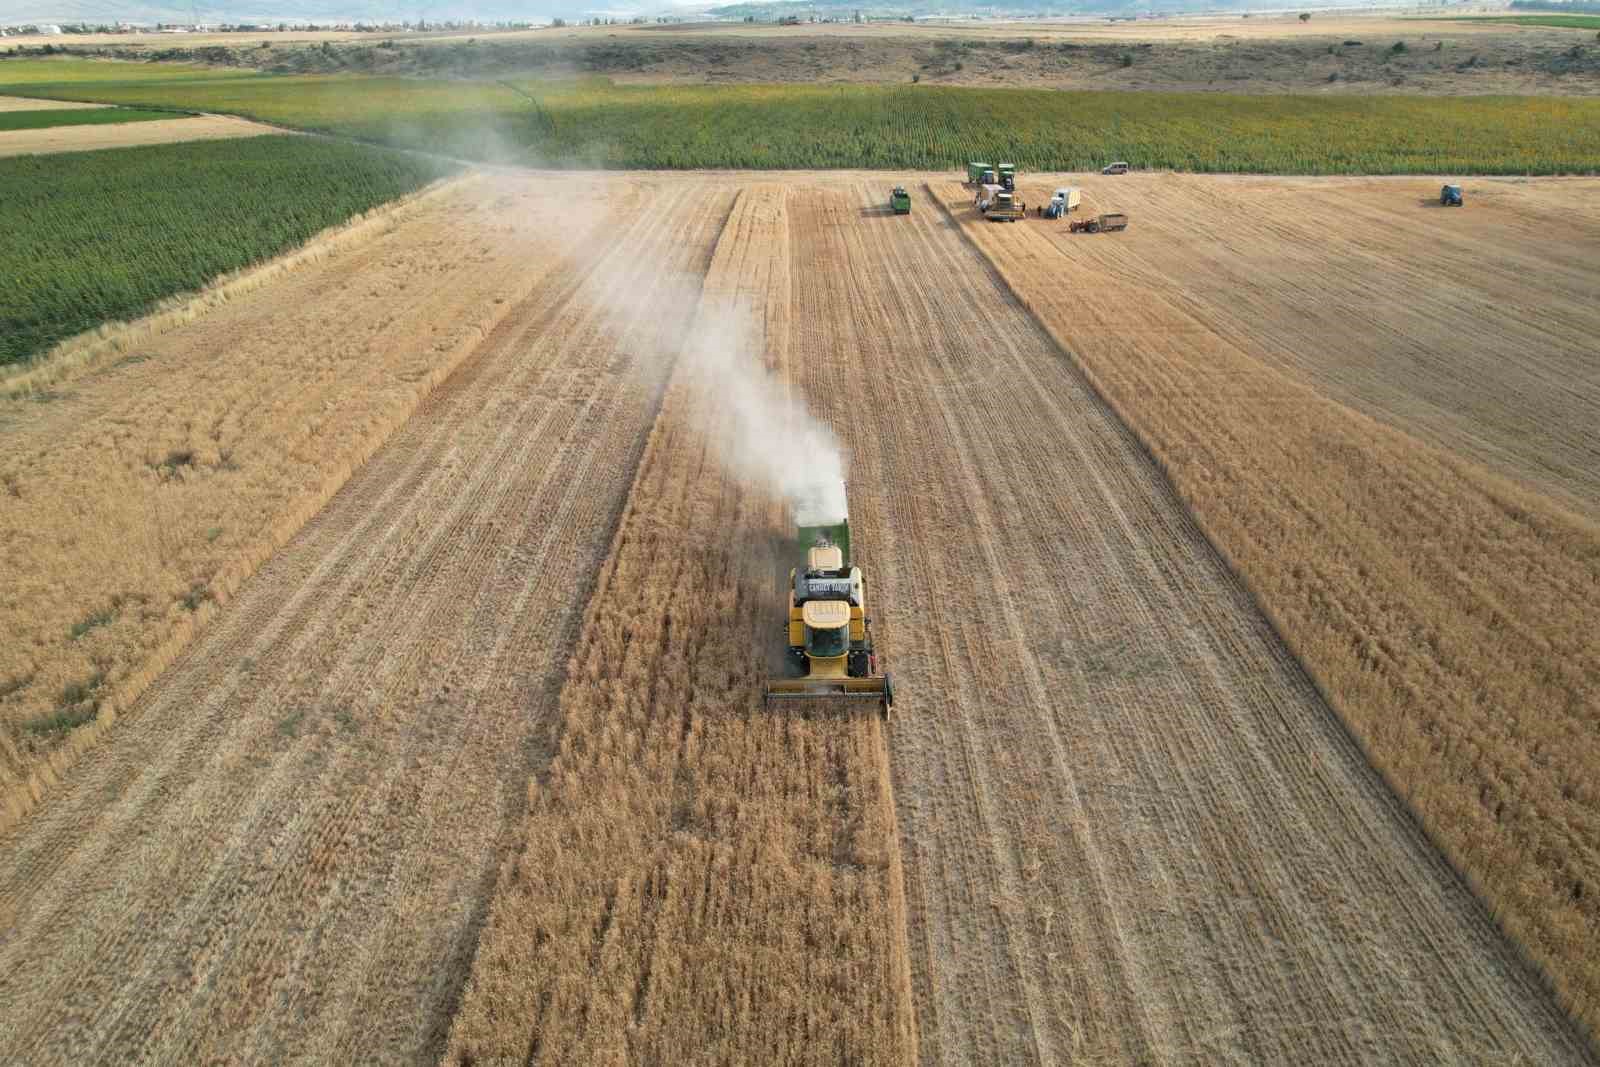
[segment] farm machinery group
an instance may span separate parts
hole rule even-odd
[[[1015,222],[1028,216],[1027,204],[1016,193],[1016,165],[1008,163],[993,165],[980,161],[968,162],[965,186],[974,190],[974,206],[985,219],[992,222]],[[1081,219],[1070,218],[1083,204],[1082,188],[1062,187],[1056,189],[1046,204],[1034,206],[1034,217],[1049,220],[1067,220],[1069,233],[1116,232],[1127,228],[1128,218],[1124,213],[1108,213]],[[1103,174],[1123,174],[1128,172],[1127,163],[1113,163],[1102,169]]]

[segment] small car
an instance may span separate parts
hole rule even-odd
[[[1127,162],[1118,161],[1109,164],[1102,169],[1101,173],[1104,175],[1119,175],[1128,173],[1130,168]]]

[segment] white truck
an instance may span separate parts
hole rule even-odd
[[[1048,204],[1043,211],[1044,218],[1057,219],[1065,217],[1081,205],[1081,190],[1075,187],[1064,187],[1056,190]]]

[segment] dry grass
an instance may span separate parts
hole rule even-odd
[[[140,694],[249,575],[309,519],[541,274],[525,268],[531,233],[479,212],[470,198],[446,191],[365,223],[156,318],[85,343],[80,356],[11,384],[15,394],[0,407],[0,548],[0,628],[9,638],[0,648],[0,828],[14,823]],[[420,272],[430,280],[425,291],[412,289]],[[391,223],[408,220],[402,237]],[[108,349],[128,351],[113,363]],[[253,293],[269,277],[276,285]]]
[[[663,404],[585,622],[561,698],[561,748],[546,776],[530,785],[525,849],[505,871],[450,1041],[450,1063],[732,1062],[737,1063],[902,1063],[915,1058],[901,881],[884,737],[876,717],[849,719],[823,708],[763,712],[759,669],[782,614],[781,586],[783,513],[766,496],[729,479],[707,447],[705,395],[685,380],[693,371],[681,364]],[[765,327],[766,352],[781,365],[788,322],[787,248],[781,189],[744,191],[711,264],[702,311],[713,315],[730,297],[753,302]]]
[[[1109,251],[1069,242],[1038,226],[993,228],[972,221],[961,189],[934,189],[1004,278],[1152,452],[1218,549],[1228,558],[1374,761],[1510,932],[1543,968],[1572,1012],[1592,1029],[1600,1022],[1600,959],[1593,953],[1600,922],[1600,800],[1593,776],[1600,754],[1600,528],[1542,495],[1314,391],[1295,377],[1253,358],[1161,291],[1104,267]],[[1474,335],[1471,318],[1452,323],[1463,340]]]
[[[71,152],[189,141],[281,134],[278,129],[231,116],[206,115],[131,123],[61,126],[9,131],[0,135],[0,157],[17,155]]]

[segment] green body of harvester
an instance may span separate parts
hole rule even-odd
[[[897,187],[891,192],[890,206],[894,214],[899,215],[909,214],[911,210],[911,199],[904,187]]]

